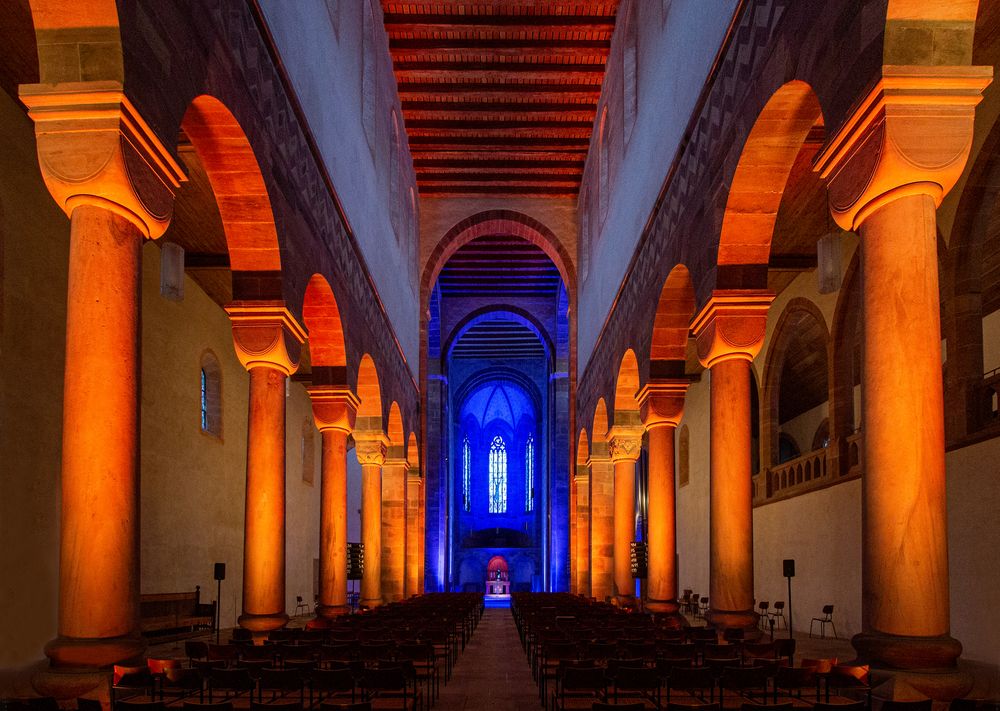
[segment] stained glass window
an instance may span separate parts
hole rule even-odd
[[[208,392],[207,383],[208,379],[207,374],[203,367],[200,372],[201,398],[201,430],[209,430],[208,399]]]
[[[507,509],[507,457],[506,448],[502,438],[498,435],[493,438],[490,449],[489,458],[489,513],[505,513]]]
[[[528,435],[525,451],[525,490],[526,494],[525,505],[525,512],[532,512],[534,509],[534,448],[533,435]]]
[[[465,437],[463,442],[462,463],[462,479],[463,507],[466,512],[471,511],[471,457],[470,446],[468,437]]]

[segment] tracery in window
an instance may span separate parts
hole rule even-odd
[[[533,436],[529,434],[525,449],[525,512],[530,514],[534,509],[534,445]]]
[[[463,441],[462,464],[462,479],[463,507],[466,512],[471,511],[471,454],[469,440],[466,436]]]
[[[502,438],[498,435],[493,438],[489,455],[489,513],[506,513],[507,507],[507,456],[506,447]]]

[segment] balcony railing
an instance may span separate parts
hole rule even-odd
[[[839,449],[833,445],[810,452],[762,471],[753,477],[753,502],[755,506],[789,498],[861,476],[863,464],[862,434],[858,431],[846,438],[844,455],[848,458],[846,462],[837,462]]]

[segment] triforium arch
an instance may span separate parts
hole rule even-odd
[[[824,125],[820,102],[808,83],[794,79],[780,87],[770,98],[759,114],[742,150],[730,187],[723,219],[717,257],[718,271],[716,281],[716,289],[764,289],[767,285],[767,270],[775,224],[787,181],[797,156],[811,131]]]
[[[650,351],[650,379],[683,376],[689,335],[689,326],[695,310],[695,296],[690,274],[686,266],[682,264],[678,264],[672,268],[665,281],[659,297],[654,319]]]
[[[761,462],[763,470],[780,463],[779,448],[779,435],[790,405],[789,396],[794,395],[801,401],[800,406],[810,405],[809,409],[827,402],[832,412],[833,406],[832,340],[823,314],[811,300],[803,298],[793,298],[785,307],[777,321],[768,349],[764,370],[764,385],[761,400]],[[803,453],[807,453],[814,438],[815,428],[806,435],[795,440]],[[789,394],[786,381],[790,377],[807,390]]]
[[[233,277],[233,292],[235,300],[278,300],[282,299],[281,263],[280,248],[269,196],[255,153],[245,133],[229,109],[220,100],[208,95],[200,95],[192,101],[183,118],[181,128],[189,139],[203,165],[215,196],[224,229]]]

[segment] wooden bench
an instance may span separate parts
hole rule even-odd
[[[215,617],[215,603],[200,603],[200,586],[196,586],[195,592],[187,592],[144,594],[140,596],[140,630],[145,635],[175,634],[181,636],[192,635],[203,629],[213,629]]]

